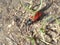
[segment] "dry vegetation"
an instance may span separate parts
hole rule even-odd
[[[60,16],[60,0],[53,0],[53,3],[49,9],[45,11],[46,15],[43,19],[36,22],[29,26],[26,26],[25,23],[28,19],[28,18],[30,15],[34,15],[36,11],[37,11],[46,5],[47,1],[49,4],[50,0],[46,1],[48,0],[0,0],[0,45],[60,45],[60,19],[58,19],[56,18]],[[31,9],[36,5],[38,5],[39,3],[40,5],[35,7],[34,9],[36,10],[34,11]],[[56,19],[53,21],[51,20]]]

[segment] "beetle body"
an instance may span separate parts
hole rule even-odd
[[[37,12],[34,16],[30,16],[30,19],[34,22],[38,20],[42,15],[42,12]]]

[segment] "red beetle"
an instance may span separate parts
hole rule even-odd
[[[37,13],[33,16],[30,16],[29,19],[28,19],[26,24],[28,25],[32,24],[32,23],[37,21],[42,15],[44,13],[40,12],[36,12]]]

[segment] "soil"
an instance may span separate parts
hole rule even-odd
[[[30,25],[25,25],[25,24],[28,19],[30,15],[33,15],[33,12],[26,10],[25,8],[30,5],[31,0],[0,0],[0,45],[60,45],[60,23],[60,19],[56,19],[59,20],[59,22],[57,21],[53,21],[51,22],[52,19],[55,19],[55,18],[60,16],[60,0],[53,0],[53,3],[49,9],[47,9],[45,13],[46,13],[46,15],[43,19],[36,22]],[[40,1],[42,0],[35,0],[31,1],[33,2],[32,8],[33,7],[36,5],[40,4]],[[48,0],[43,0],[42,7],[44,7],[44,6],[46,3],[47,2],[51,0],[46,1]],[[35,7],[37,8],[33,8],[36,10],[37,10],[39,6]],[[43,32],[41,32],[40,29],[43,30],[45,31]],[[21,1],[22,3],[24,5],[21,5]],[[43,25],[43,27],[45,28],[41,29]],[[50,19],[48,18],[51,17]],[[48,19],[47,21],[45,20]],[[52,23],[49,23],[50,22]]]

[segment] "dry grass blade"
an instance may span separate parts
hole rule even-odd
[[[20,30],[23,26],[25,21],[28,16],[26,15],[24,18],[20,27]]]
[[[41,3],[39,7],[36,11],[40,10],[41,9],[43,0],[39,0],[42,2],[39,3]]]
[[[43,40],[39,40],[41,41],[48,45],[53,45]]]

